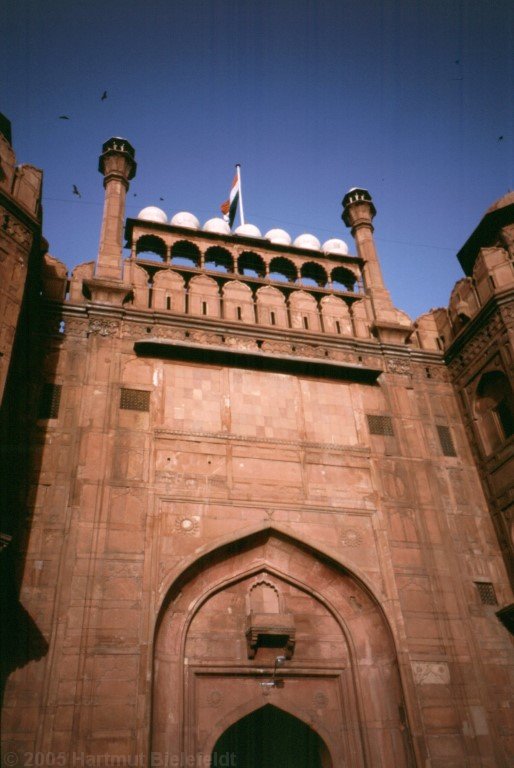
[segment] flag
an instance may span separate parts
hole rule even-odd
[[[230,227],[232,227],[240,197],[240,188],[239,175],[236,173],[233,180],[230,191],[228,200],[222,203],[220,207],[225,219],[229,224]]]

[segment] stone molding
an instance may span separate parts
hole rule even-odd
[[[301,449],[305,449],[318,450],[326,452],[339,452],[347,454],[355,453],[368,456],[370,452],[369,446],[355,445],[329,444],[304,441],[290,441],[243,435],[225,432],[186,431],[178,430],[170,430],[163,428],[157,428],[153,431],[156,437],[173,439],[177,437],[188,437],[194,440],[198,438],[236,442],[247,442],[260,444],[277,445]]]

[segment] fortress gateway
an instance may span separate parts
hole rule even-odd
[[[106,141],[99,161],[106,192],[98,258],[67,272],[41,239],[40,170],[15,164],[8,120],[1,120],[0,234],[3,492],[4,678],[2,736],[7,765],[207,765],[243,768],[448,768],[512,766],[512,526],[514,458],[514,194],[492,205],[458,255],[466,276],[455,285],[448,309],[432,310],[414,322],[394,307],[383,280],[373,238],[374,203],[366,189],[352,189],[343,199],[343,220],[356,242],[351,250],[337,237],[321,245],[311,234],[292,239],[281,229],[265,233],[248,224],[233,231],[219,218],[201,225],[193,215],[145,208],[136,219],[125,219],[125,197],[136,168],[134,148],[123,138]]]

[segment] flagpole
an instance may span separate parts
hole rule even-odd
[[[236,166],[238,180],[239,186],[239,203],[240,221],[241,225],[245,225],[243,202],[242,190],[241,177],[240,166],[239,162]]]

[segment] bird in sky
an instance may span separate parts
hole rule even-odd
[[[65,115],[61,115],[60,114],[59,119],[64,120],[68,120],[70,119],[69,116]]]
[[[107,92],[105,89],[101,97],[101,101],[103,101],[107,99]]]
[[[164,198],[162,197],[159,198],[160,201],[164,201]]]
[[[73,186],[72,193],[80,198],[81,197],[81,193],[80,192],[75,184],[73,184]]]
[[[498,137],[498,141],[503,141],[504,137],[505,136],[501,135]]]

